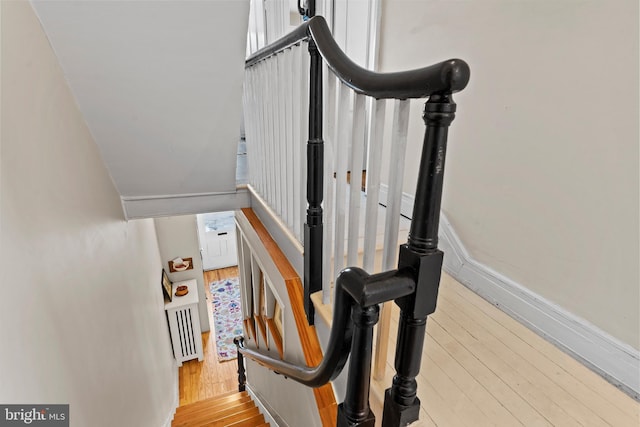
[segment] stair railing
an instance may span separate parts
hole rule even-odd
[[[320,290],[330,275],[328,246],[333,246],[334,271],[340,271],[335,285],[333,322],[330,338],[323,361],[316,367],[301,366],[277,359],[245,347],[242,340],[238,341],[238,352],[271,369],[307,386],[317,387],[335,378],[352,353],[345,399],[338,409],[338,426],[374,426],[368,403],[373,333],[379,314],[378,304],[393,300],[401,309],[395,360],[396,376],[385,394],[383,427],[406,425],[418,419],[420,405],[415,378],[419,371],[427,316],[435,311],[443,254],[437,249],[439,217],[448,129],[455,116],[456,105],[450,95],[465,88],[469,78],[469,68],[463,60],[454,59],[416,70],[391,73],[378,73],[363,69],[352,62],[336,44],[323,18],[316,15],[287,36],[257,52],[246,61],[245,102],[250,181],[252,187],[280,217],[295,238],[304,243],[304,300],[308,321],[312,325],[314,317],[310,294]],[[374,123],[372,127],[365,227],[369,229],[376,224],[382,132],[386,99],[396,99],[393,127],[383,262],[384,273],[371,274],[357,267],[342,268],[344,260],[344,241],[347,236],[347,264],[354,266],[358,260],[358,235],[360,212],[360,181],[357,176],[364,148],[364,97],[373,98]],[[427,98],[423,116],[426,127],[412,219],[407,243],[400,246],[397,269],[392,269],[397,242],[404,149],[406,142],[410,98]],[[371,271],[375,233],[373,239],[365,237],[363,261],[365,269]],[[323,201],[331,219],[328,224],[336,233],[324,233]],[[335,155],[325,158],[324,122],[331,140],[327,150]],[[352,159],[349,191],[346,186],[348,148]],[[300,161],[303,157],[300,141],[307,139],[306,162]],[[323,66],[328,71],[324,90]],[[349,223],[344,222],[349,209]]]

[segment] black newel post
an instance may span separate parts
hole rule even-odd
[[[314,41],[310,40],[308,46],[310,57],[309,133],[309,139],[307,145],[307,218],[304,231],[304,304],[309,325],[314,325],[314,309],[309,295],[322,289],[322,265],[323,213],[321,205],[323,198],[323,154],[324,146],[322,131],[322,67],[320,55]]]
[[[245,391],[246,377],[244,363],[244,357],[238,349],[237,354],[237,359],[238,371],[237,369],[238,377],[238,388],[239,392]],[[234,338],[234,342],[237,348],[244,339],[240,337],[238,338]]]
[[[417,397],[417,384],[415,379],[419,372],[425,334],[427,316],[435,311],[443,257],[443,253],[437,249],[439,219],[441,202],[448,128],[455,116],[456,106],[449,95],[432,95],[425,105],[424,118],[426,129],[411,226],[407,244],[400,246],[399,269],[408,268],[412,269],[416,278],[416,291],[412,294],[395,301],[401,309],[395,359],[396,374],[391,388],[386,389],[382,427],[405,426],[417,420],[421,403]]]
[[[349,365],[349,373],[346,390],[345,399],[338,407],[337,427],[374,427],[375,417],[369,406],[369,399],[372,353],[373,329],[379,318],[379,305],[364,307],[354,305],[352,309],[352,319],[354,328]]]

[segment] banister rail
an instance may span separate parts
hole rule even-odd
[[[315,43],[323,59],[340,80],[356,92],[379,99],[388,98],[400,99],[417,98],[423,98],[434,94],[453,93],[463,90],[468,83],[470,76],[470,69],[466,62],[460,59],[451,59],[430,66],[412,70],[397,72],[380,73],[371,71],[361,67],[348,58],[335,41],[325,19],[321,16],[315,16],[275,42],[254,53],[245,62],[246,68],[303,40],[312,39]]]
[[[275,372],[310,387],[319,387],[336,378],[341,372],[351,353],[351,368],[366,370],[358,381],[349,380],[344,402],[339,409],[339,414],[344,414],[351,423],[355,414],[369,415],[368,397],[371,362],[372,330],[378,319],[378,304],[404,297],[414,293],[416,280],[412,269],[395,270],[372,275],[359,268],[348,268],[342,271],[336,282],[336,291],[332,327],[326,353],[318,366],[314,367],[302,366],[275,358],[244,346],[244,341],[241,337],[234,339],[239,353]]]
[[[322,253],[335,240],[333,263],[336,271],[341,271],[335,282],[333,322],[324,358],[317,366],[300,366],[270,356],[245,346],[241,338],[236,343],[239,353],[276,372],[307,386],[318,387],[335,378],[341,372],[350,354],[349,374],[344,402],[338,408],[338,426],[372,427],[375,419],[368,406],[374,324],[379,320],[379,304],[392,300],[401,308],[394,366],[396,371],[391,387],[385,393],[382,427],[405,426],[417,420],[420,406],[415,379],[419,372],[427,318],[436,308],[443,254],[438,248],[438,223],[442,193],[448,129],[455,117],[456,107],[451,95],[466,88],[470,77],[469,66],[461,59],[451,59],[427,67],[401,72],[379,73],[362,68],[348,58],[334,40],[324,18],[317,15],[275,42],[254,53],[246,61],[245,108],[249,113],[247,140],[254,136],[256,159],[249,158],[250,175],[253,163],[256,190],[304,245],[304,305],[309,325],[314,323],[314,309],[309,295],[323,288],[323,271],[328,271],[332,253]],[[353,265],[358,259],[358,237],[360,205],[359,162],[363,155],[365,95],[374,99],[375,121],[371,135],[374,158],[381,157],[385,99],[395,99],[384,238],[383,273],[371,274]],[[398,248],[398,227],[403,166],[407,135],[410,98],[427,98],[422,119],[426,125],[411,225],[407,241],[399,249],[397,269],[393,269],[394,258],[392,248]],[[365,229],[376,228],[376,216],[368,214],[377,210],[380,172],[371,171],[378,181],[367,187],[367,212],[365,216]],[[324,121],[348,120],[352,117],[355,124],[331,126],[327,151],[337,156],[325,162]],[[335,236],[324,234],[323,209],[328,203],[330,212],[335,208]],[[350,215],[347,262],[352,265],[343,270],[346,198]],[[377,243],[374,239],[365,238],[364,263],[372,265]],[[306,174],[298,156],[300,141],[307,140]],[[299,181],[307,189],[303,196],[289,180]],[[323,61],[327,68],[327,88],[323,87]],[[388,303],[380,325],[388,324]],[[287,101],[293,102],[293,108],[278,110]],[[329,101],[324,112],[323,97],[326,88]],[[303,124],[308,124],[308,133],[301,138]],[[349,198],[344,187],[350,178]],[[306,220],[301,228],[303,212],[306,208]],[[294,120],[298,127],[291,127],[287,120]],[[380,160],[369,164],[380,166]]]

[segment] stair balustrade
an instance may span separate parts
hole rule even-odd
[[[252,55],[246,62],[245,96],[246,130],[250,187],[274,211],[292,236],[304,245],[304,302],[309,325],[314,322],[314,309],[309,295],[322,289],[324,302],[331,300],[331,280],[337,277],[333,291],[333,322],[329,342],[322,363],[314,367],[296,365],[245,347],[242,338],[237,341],[239,353],[280,374],[311,387],[323,385],[338,376],[351,353],[346,395],[338,410],[337,426],[373,426],[375,418],[368,405],[374,327],[379,317],[379,304],[394,300],[401,310],[395,360],[396,376],[386,392],[382,426],[404,426],[417,420],[420,405],[415,378],[419,371],[427,316],[435,311],[443,254],[438,249],[438,227],[448,131],[457,109],[451,95],[465,88],[469,79],[469,68],[463,60],[453,59],[420,69],[390,73],[378,73],[363,69],[351,61],[337,45],[322,17],[316,15],[288,35]],[[407,241],[397,252],[403,173],[411,98],[426,98],[423,116],[426,126],[411,224]],[[388,161],[388,169],[382,273],[373,274],[383,159]],[[394,108],[389,155],[384,159],[383,136],[387,100],[393,100]],[[363,197],[360,176],[366,146],[368,159],[363,242],[359,235]],[[369,108],[371,125],[367,134],[367,104]],[[306,155],[301,143],[306,140]],[[361,249],[362,264],[358,265]]]

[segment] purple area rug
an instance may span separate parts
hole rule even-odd
[[[236,358],[237,354],[236,348],[233,339],[243,334],[243,324],[240,293],[239,278],[232,278],[214,282],[210,284],[210,290],[213,300],[213,313],[216,338],[216,345],[219,362]]]

